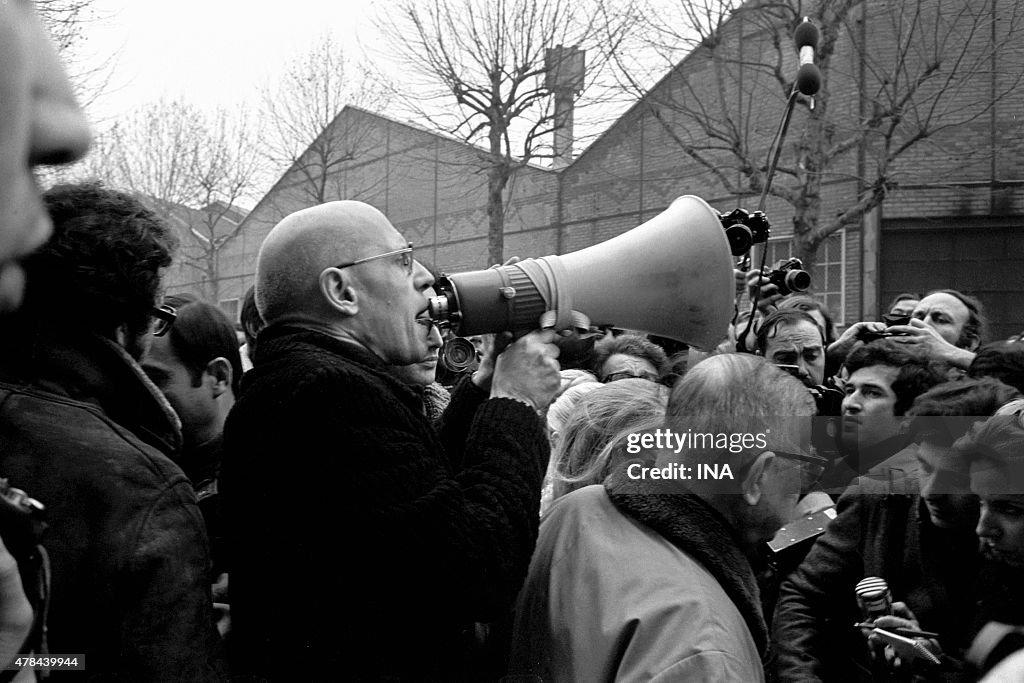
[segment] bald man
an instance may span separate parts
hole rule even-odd
[[[431,333],[425,294],[434,279],[413,257],[411,247],[379,211],[361,202],[343,201],[320,205],[289,215],[272,230],[259,250],[255,299],[267,326],[259,335],[255,368],[244,377],[241,395],[227,420],[221,484],[229,541],[233,630],[228,643],[235,672],[272,680],[465,680],[479,676],[472,668],[474,623],[498,619],[508,610],[524,578],[537,533],[540,486],[549,451],[539,412],[547,406],[560,383],[552,332],[536,332],[517,340],[456,389],[440,430],[436,432],[424,415],[418,395],[389,372],[389,366],[414,364],[430,353]]]

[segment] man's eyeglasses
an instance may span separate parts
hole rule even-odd
[[[395,250],[380,254],[354,260],[350,262],[332,266],[337,269],[342,269],[379,259],[402,255],[402,265],[407,271],[412,276],[414,259],[413,254],[413,245],[410,241],[405,248]]]
[[[657,383],[661,380],[658,375],[651,373],[646,373],[635,374],[629,371],[623,371],[619,372],[611,373],[605,376],[602,381],[604,383],[608,383],[620,380],[631,379],[645,379]]]
[[[153,319],[152,324],[152,333],[156,336],[164,336],[172,327],[176,319],[176,310],[170,305],[165,304],[151,309],[150,315]]]

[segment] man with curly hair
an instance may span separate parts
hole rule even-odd
[[[659,346],[639,335],[626,333],[618,336],[603,338],[595,344],[592,359],[592,369],[600,381],[606,383],[620,379],[641,378],[659,382],[668,364],[666,353]]]
[[[85,654],[90,677],[140,681],[205,681],[219,678],[219,642],[213,618],[207,536],[190,482],[171,458],[181,446],[180,421],[137,364],[152,337],[163,269],[170,264],[175,239],[157,216],[132,197],[94,184],[57,186],[43,196],[55,229],[50,241],[23,262],[27,281],[23,308],[9,319],[0,338],[0,471],[46,505],[49,528],[43,542],[52,563],[52,594],[48,618],[49,651]],[[165,329],[170,316],[161,310],[160,327]]]

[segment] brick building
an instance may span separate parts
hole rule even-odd
[[[813,288],[842,323],[877,318],[878,310],[895,292],[954,287],[980,296],[994,321],[994,334],[1001,337],[1024,329],[1024,307],[1017,303],[1024,290],[1024,87],[1014,88],[1024,68],[1024,39],[994,50],[985,70],[974,72],[957,85],[968,101],[985,103],[970,121],[937,132],[896,160],[892,172],[895,182],[881,205],[828,238],[818,249]],[[697,194],[723,213],[737,207],[755,209],[757,195],[729,193],[712,172],[683,154],[677,141],[701,133],[665,103],[717,88],[710,58],[701,47],[690,54],[570,164],[558,171],[527,164],[516,171],[507,192],[505,254],[526,257],[573,251],[627,231],[663,210],[677,195]],[[417,257],[441,270],[456,271],[487,266],[486,177],[476,148],[417,126],[347,106],[331,126],[359,139],[348,159],[332,168],[326,199],[359,199],[379,207],[417,247]],[[851,11],[847,33],[839,36],[826,83],[832,120],[858,121],[866,115],[866,84],[871,75],[867,57],[883,61],[896,44],[890,2],[868,0]],[[241,236],[223,251],[220,299],[227,308],[252,284],[256,253],[265,235],[282,216],[312,203],[304,189],[311,175],[300,158],[245,219]],[[780,119],[784,97],[776,86],[743,67],[735,69],[737,109],[757,151],[766,151]],[[822,186],[821,216],[835,215],[855,202],[876,152],[867,142],[839,160]],[[793,210],[781,200],[770,199],[765,207],[774,229],[768,251],[769,261],[791,254]],[[766,49],[772,36],[738,14],[722,31],[735,42],[742,58]],[[1000,13],[1016,11],[1009,0],[993,0],[983,5],[994,26],[1006,23]],[[927,0],[947,11],[971,0]],[[803,119],[796,117],[788,140],[799,139]],[[993,93],[1010,91],[993,103]],[[721,168],[731,173],[726,157]]]

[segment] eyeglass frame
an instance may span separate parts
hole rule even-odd
[[[617,381],[628,379],[642,379],[658,383],[660,383],[661,379],[657,374],[648,372],[637,375],[629,371],[620,371],[618,372],[610,373],[603,378],[601,382],[606,384]]]
[[[157,321],[153,327],[152,334],[157,337],[166,335],[174,324],[177,316],[176,309],[168,304],[152,307],[149,315]]]
[[[831,462],[826,458],[821,456],[809,454],[789,452],[772,449],[768,449],[777,457],[784,460],[797,461],[799,467],[803,478],[804,473],[808,473],[807,480],[802,482],[802,486],[812,485],[817,482],[828,467]],[[811,468],[812,465],[816,470]]]
[[[808,488],[818,482],[830,464],[829,460],[822,456],[784,451],[768,447],[761,452],[772,452],[775,457],[781,460],[796,461],[801,473],[801,494],[806,493]],[[738,474],[740,478],[745,477],[747,472],[753,465],[756,459],[752,459],[739,468]]]
[[[366,257],[354,260],[347,263],[331,266],[336,269],[342,269],[379,259],[405,254],[409,254],[409,259],[408,264],[403,263],[411,275],[413,271],[415,260],[413,256],[413,244],[410,240],[406,247],[384,253]]]

